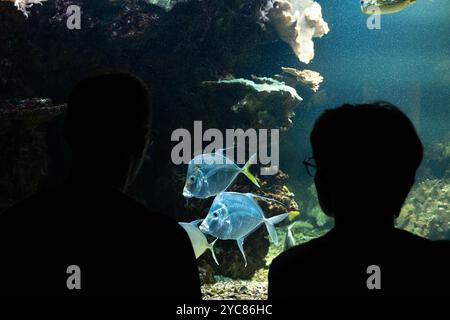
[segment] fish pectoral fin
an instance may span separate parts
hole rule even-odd
[[[211,252],[214,260],[217,265],[219,265],[218,261],[215,255],[215,253],[213,247],[216,242],[218,239],[217,237],[213,242],[209,244],[209,249]]]
[[[245,238],[244,237],[242,238],[237,239],[237,243],[245,262],[245,268],[247,265],[247,261],[244,251],[243,246]]]

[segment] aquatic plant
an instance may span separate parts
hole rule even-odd
[[[315,37],[321,37],[329,32],[328,24],[323,19],[321,5],[312,0],[282,0],[276,1],[270,0],[260,13],[263,20],[268,21],[273,24],[281,39],[289,44],[300,61],[307,64],[314,58],[314,44],[312,39]]]

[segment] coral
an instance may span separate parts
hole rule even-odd
[[[161,7],[165,9],[166,10],[171,10],[175,4],[176,5],[178,3],[188,1],[186,0],[146,0],[148,3],[156,5]]]
[[[427,238],[435,240],[450,238],[450,180],[427,179],[415,186],[408,197],[396,222],[397,227],[401,228]]]
[[[294,88],[285,85],[285,84],[273,79],[266,77],[254,77],[254,81],[246,79],[241,79],[221,80],[213,82],[209,81],[204,81],[202,85],[209,85],[212,83],[222,84],[225,86],[229,85],[234,88],[246,88],[252,91],[260,93],[272,93],[289,94],[292,99],[300,101],[302,100]]]
[[[321,85],[319,84],[323,82],[323,77],[317,72],[305,69],[306,70],[300,70],[293,68],[286,67],[282,67],[282,71],[294,77],[299,82],[305,85],[310,88],[313,92],[317,92],[320,86]]]
[[[450,134],[448,134],[435,143],[429,148],[425,150],[424,162],[420,172],[422,176],[428,177],[443,178],[445,179],[450,178]]]
[[[216,97],[217,104],[224,104],[235,113],[239,115],[240,121],[247,119],[250,121],[243,127],[264,128],[278,128],[284,131],[292,126],[292,117],[295,115],[293,110],[302,100],[294,88],[288,86],[283,83],[271,78],[264,78],[254,77],[253,80],[243,79],[236,79],[212,81],[206,81],[202,82],[202,86],[209,91],[208,94]],[[230,97],[233,97],[230,102]]]
[[[48,1],[46,0],[0,0],[0,1],[7,2],[14,2],[14,4],[20,12],[21,11],[27,18],[29,14],[30,13],[27,9],[31,8],[34,4],[37,4],[42,5],[42,3]]]
[[[322,15],[321,6],[312,0],[282,0],[278,1],[269,1],[261,13],[263,19],[272,23],[277,31],[281,39],[289,44],[300,61],[307,64],[314,58],[314,48],[313,37],[321,37],[329,32],[328,24],[323,20]]]

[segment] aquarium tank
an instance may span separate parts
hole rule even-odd
[[[154,141],[140,173],[129,191],[132,197],[154,211],[160,212],[179,222],[189,234],[195,248],[204,300],[233,299],[267,299],[269,265],[274,258],[289,247],[307,242],[328,232],[333,226],[333,219],[323,213],[318,203],[314,180],[301,162],[311,156],[309,136],[315,120],[325,110],[345,104],[385,100],[399,107],[413,122],[424,145],[424,159],[418,171],[415,183],[396,221],[397,227],[432,240],[450,239],[450,1],[364,0],[333,1],[322,0],[0,0],[0,212],[40,190],[62,183],[68,177],[70,153],[62,135],[68,93],[79,80],[98,70],[124,70],[137,75],[151,87],[154,109],[153,123]],[[241,235],[222,239],[215,232],[210,220],[211,208],[240,202],[245,204],[250,212],[263,212],[264,219],[257,222]],[[194,181],[197,177],[196,161],[220,158],[243,145],[248,147],[240,159],[228,158],[222,165],[228,171],[211,182],[208,190],[195,188]],[[228,132],[241,129],[265,136],[266,157],[254,157],[248,139],[228,139]],[[185,133],[194,136],[182,158],[173,159],[180,149],[180,137]],[[223,134],[223,148],[204,149],[213,138]]]

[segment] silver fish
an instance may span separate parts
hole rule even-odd
[[[245,174],[255,185],[259,187],[258,181],[249,170],[250,165],[256,161],[256,154],[254,154],[242,168],[237,165],[230,159],[223,154],[223,150],[219,150],[214,153],[202,154],[195,157],[189,162],[185,185],[183,191],[183,196],[189,198],[193,197],[203,199],[208,198],[226,190],[236,178],[241,173]]]
[[[223,240],[236,240],[239,248],[245,260],[245,266],[247,266],[247,262],[243,248],[244,239],[259,227],[264,224],[268,230],[271,240],[278,245],[278,237],[274,225],[282,221],[290,215],[285,213],[275,216],[269,218],[265,218],[263,211],[257,203],[255,198],[259,198],[270,201],[276,201],[272,199],[259,196],[249,193],[223,192],[216,196],[206,217],[200,226],[200,230],[205,233]]]

